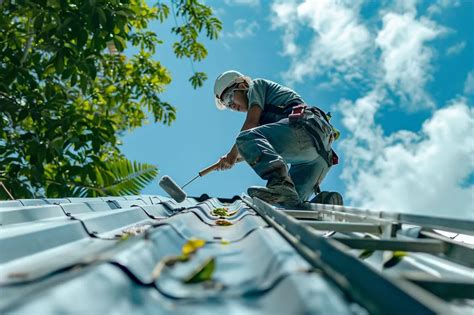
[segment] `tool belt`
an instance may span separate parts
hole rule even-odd
[[[311,136],[314,144],[318,152],[328,164],[330,166],[338,164],[338,157],[334,150],[330,147],[335,138],[332,125],[331,125],[327,116],[322,110],[316,107],[310,107],[305,104],[301,104],[293,107],[291,112],[288,116],[290,124],[297,125],[302,125],[308,132]],[[322,138],[323,135],[328,135],[328,145],[324,145]]]

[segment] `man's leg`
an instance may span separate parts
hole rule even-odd
[[[307,163],[292,164],[289,173],[294,182],[296,190],[298,193],[302,201],[306,201],[311,195],[316,187],[322,182],[329,170],[328,164],[322,157],[318,155],[313,161],[305,162]]]
[[[236,141],[239,152],[262,179],[268,180],[267,189],[263,187],[254,187],[249,190],[249,195],[255,194],[256,197],[261,197],[268,202],[277,203],[290,206],[295,206],[302,202],[295,190],[294,184],[288,172],[287,163],[302,163],[313,160],[317,154],[311,138],[302,126],[289,126],[287,118],[275,123],[269,124],[241,132]]]

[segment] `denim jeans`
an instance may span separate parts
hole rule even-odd
[[[312,136],[302,124],[289,124],[289,119],[283,119],[278,122],[264,125],[241,132],[237,138],[236,143],[240,154],[262,179],[271,181],[280,178],[284,180],[289,175],[293,181],[297,192],[301,200],[305,201],[310,197],[314,190],[322,181],[326,175],[329,169],[328,163],[319,155],[314,144]],[[322,142],[327,142],[328,135],[321,134]],[[289,171],[287,164],[291,164]]]

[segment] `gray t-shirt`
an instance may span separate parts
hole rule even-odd
[[[247,94],[249,102],[249,108],[254,105],[260,106],[262,109],[262,115],[261,124],[265,124],[275,122],[288,116],[288,113],[284,110],[286,109],[291,111],[291,107],[296,105],[305,103],[301,96],[291,89],[269,80],[259,78],[253,80],[249,87],[249,89]]]

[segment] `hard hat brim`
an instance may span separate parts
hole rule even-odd
[[[226,108],[226,107],[222,102],[216,95],[215,98],[215,103],[216,107],[220,110],[225,110]]]

